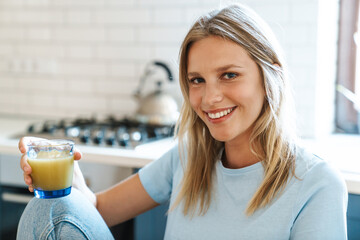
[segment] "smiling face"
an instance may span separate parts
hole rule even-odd
[[[191,106],[207,126],[211,134],[216,140],[228,143],[242,141],[248,141],[252,128],[252,126],[260,114],[264,101],[265,92],[264,92],[262,76],[256,63],[241,46],[233,42],[215,36],[211,36],[196,42],[190,47],[188,55],[188,63],[187,76],[189,80],[189,98]]]

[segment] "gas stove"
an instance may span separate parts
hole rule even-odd
[[[174,125],[160,125],[144,124],[128,118],[117,119],[113,117],[109,117],[104,120],[100,121],[95,118],[80,118],[72,119],[50,120],[34,123],[29,126],[27,131],[27,135],[51,139],[72,139],[76,144],[85,145],[103,146],[123,148],[128,148],[132,149],[139,145],[158,140],[170,137],[174,134]]]

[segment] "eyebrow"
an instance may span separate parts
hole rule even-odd
[[[244,67],[233,64],[229,64],[224,66],[223,66],[216,69],[217,73],[218,72],[224,71],[230,68],[242,68]]]
[[[227,64],[229,65],[222,66],[215,69],[216,72],[220,72],[225,71],[231,68],[243,68],[243,67],[238,65],[232,64]],[[194,76],[199,76],[200,74],[196,72],[191,72],[187,73],[188,78],[189,77]]]

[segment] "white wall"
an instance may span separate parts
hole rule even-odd
[[[137,106],[132,96],[146,64],[152,59],[164,60],[170,63],[173,71],[177,74],[178,49],[185,33],[197,16],[229,1],[201,0],[72,0],[53,1],[49,0],[1,0],[0,5],[0,113],[21,116],[70,117],[95,114],[100,117],[111,113],[120,116],[133,113]],[[319,58],[324,56],[318,53],[319,39],[319,7],[322,0],[246,0],[241,2],[249,5],[269,22],[284,48],[292,75],[295,92],[296,107],[298,111],[299,129],[302,136],[315,136],[317,127],[324,124],[316,122],[316,96],[319,87],[317,83],[321,75]],[[331,93],[333,89],[329,87],[325,104],[329,109],[333,109]],[[180,93],[176,84],[168,84],[167,89],[179,97]],[[322,84],[333,84],[334,74],[330,75],[327,80],[322,79]],[[331,1],[335,7],[330,18],[336,19],[337,0]],[[329,122],[327,132],[331,131],[332,118],[331,113],[325,120]],[[332,36],[330,47],[336,43],[336,36]],[[328,67],[333,68],[335,62],[330,59]],[[147,85],[155,84],[149,81]]]

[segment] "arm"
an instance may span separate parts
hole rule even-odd
[[[159,205],[148,195],[141,182],[138,174],[133,175],[114,186],[106,190],[95,195],[87,186],[81,171],[76,161],[74,165],[74,172],[73,187],[78,189],[93,203],[109,227],[130,219],[138,215]]]
[[[97,209],[103,217],[106,223],[110,226],[132,218],[159,205],[159,203],[167,202],[170,198],[172,190],[172,184],[174,171],[179,163],[177,147],[174,147],[159,159],[147,165],[136,174],[130,177],[111,188],[103,192],[97,194]]]
[[[81,191],[91,203],[95,205],[105,221],[110,226],[128,220],[143,212],[159,205],[149,196],[140,181],[138,174],[132,176],[109,189],[96,195],[87,187],[83,176],[77,161],[75,161],[74,166],[73,186]],[[22,154],[20,165],[24,172],[24,181],[29,187],[29,191],[33,192],[31,173],[31,168],[27,161],[26,150],[26,144],[34,140],[39,140],[38,138],[28,137],[24,137],[19,142],[19,149]],[[75,150],[74,157],[75,160],[81,160],[81,153],[77,150]]]
[[[113,187],[103,192],[96,194],[97,202],[96,206],[98,210],[104,219],[108,226],[114,225],[132,218],[138,215],[159,205],[159,204],[152,199],[148,194],[144,188],[141,182],[138,174],[135,174],[126,179]]]

